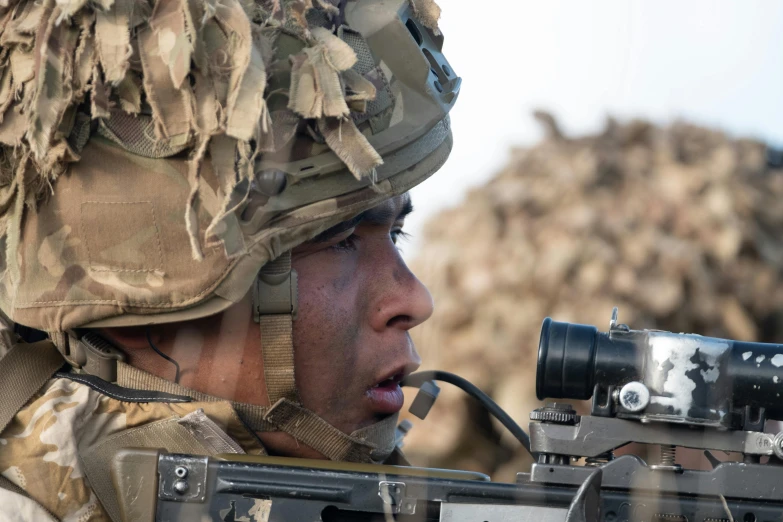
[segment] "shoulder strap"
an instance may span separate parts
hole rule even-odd
[[[32,398],[65,362],[61,354],[50,340],[27,344],[16,344],[0,361],[0,435],[4,431],[19,410]]]
[[[65,362],[62,356],[51,341],[47,340],[29,344],[20,343],[16,345],[0,359],[0,435],[16,414],[43,386]],[[20,495],[31,500],[48,513],[42,505],[31,498],[28,493],[4,476],[0,474],[0,489],[4,489]]]
[[[117,384],[123,387],[141,390],[149,390],[182,396],[189,396],[195,401],[213,402],[227,400],[190,389],[173,382],[158,377],[118,360],[117,365]],[[229,401],[245,424],[253,431],[275,431],[275,426],[264,419],[269,407]]]

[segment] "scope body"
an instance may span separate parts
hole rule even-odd
[[[543,323],[539,346],[536,389],[538,398],[593,399],[593,413],[650,421],[676,422],[734,429],[758,429],[765,419],[783,420],[783,345],[745,342],[652,330],[631,330],[624,325],[610,328],[610,332],[600,332],[593,326],[553,321],[548,317]]]

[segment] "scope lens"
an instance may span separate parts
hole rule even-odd
[[[597,327],[592,326],[553,321],[551,318],[546,318],[542,325],[539,347],[537,368],[536,391],[539,400],[550,398],[565,398],[581,400],[589,399],[592,395],[595,370],[594,365],[597,333]]]

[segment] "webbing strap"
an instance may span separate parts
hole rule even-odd
[[[261,346],[264,364],[265,381],[270,404],[274,404],[282,398],[297,402],[299,401],[295,383],[294,364],[294,351],[292,334],[293,326],[293,318],[296,311],[296,277],[291,268],[291,253],[289,250],[273,261],[266,264],[261,270],[255,286],[254,305],[258,312],[258,319],[261,335]]]
[[[0,434],[4,431],[19,410],[33,397],[65,362],[61,354],[50,340],[46,340],[35,343],[25,344],[21,343],[14,346],[0,361],[0,420]]]
[[[6,489],[23,496],[27,498],[30,498],[29,494],[21,488],[11,481],[4,476],[0,474],[0,489]]]
[[[117,384],[125,387],[143,390],[148,390],[192,397],[195,401],[210,402],[229,402],[237,413],[252,431],[276,431],[274,426],[264,419],[265,415],[269,408],[267,407],[244,403],[230,401],[190,389],[173,382],[158,377],[122,362],[117,362]]]
[[[275,315],[262,315],[259,320],[261,335],[261,344],[263,356],[265,381],[270,404],[274,403],[283,398],[298,402],[298,396],[295,384],[293,340],[292,335],[293,323],[291,314],[277,314]]]
[[[376,461],[373,457],[373,451],[377,448],[373,443],[345,434],[314,413],[286,399],[281,399],[272,406],[266,416],[266,420],[277,426],[280,430],[290,435],[333,461],[345,461],[363,463],[372,463]]]

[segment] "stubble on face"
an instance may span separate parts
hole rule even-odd
[[[340,430],[349,433],[374,423],[386,416],[373,412],[367,392],[385,370],[404,367],[407,373],[417,367],[420,361],[406,328],[380,327],[378,318],[372,316],[382,312],[385,301],[405,292],[413,282],[426,292],[405,266],[394,243],[394,235],[411,208],[408,195],[391,199],[373,209],[359,219],[354,227],[337,226],[337,235],[330,236],[328,232],[294,252],[293,264],[299,275],[299,316],[294,323],[294,336],[296,379],[303,405],[314,411]]]
[[[360,370],[360,327],[355,315],[355,303],[337,297],[345,294],[345,286],[340,290],[335,289],[341,284],[337,281],[319,286],[314,292],[300,292],[300,301],[303,311],[294,325],[295,362],[297,386],[303,404],[328,419],[340,419],[338,429],[353,431],[355,422],[349,421],[352,399],[363,390],[357,388],[356,377]]]

